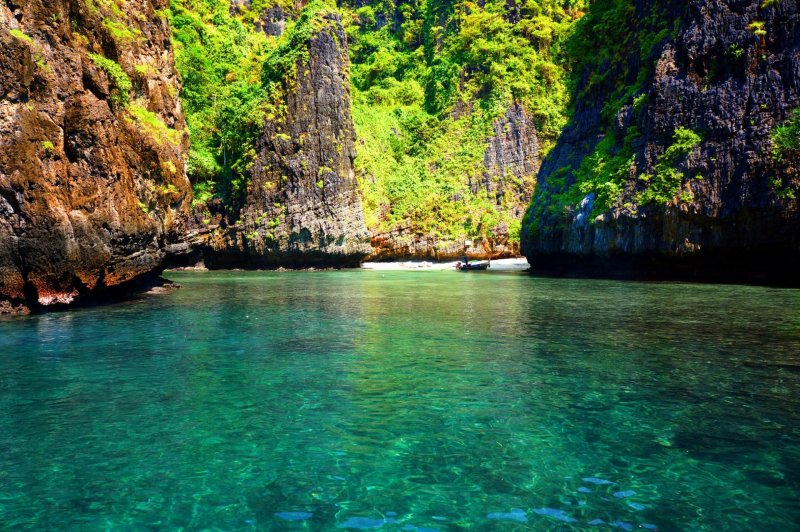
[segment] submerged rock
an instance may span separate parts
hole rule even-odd
[[[385,519],[380,519],[364,517],[351,517],[337,527],[339,528],[352,529],[368,530],[381,528],[385,523],[394,523],[397,521],[391,518]]]
[[[288,521],[303,521],[311,519],[314,513],[302,511],[286,511],[284,512],[279,512],[275,513],[275,516],[281,519]]]
[[[525,511],[518,509],[513,509],[509,512],[494,512],[487,514],[487,518],[493,520],[508,520],[515,521],[523,523],[527,523],[528,519]]]
[[[615,485],[616,483],[608,480],[596,477],[585,477],[581,479],[585,482],[597,485]]]
[[[534,513],[568,523],[574,523],[578,520],[567,515],[565,511],[557,509],[549,508],[540,508],[534,510]]]

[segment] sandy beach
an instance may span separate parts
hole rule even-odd
[[[456,261],[446,262],[420,261],[403,261],[401,262],[367,262],[362,264],[361,269],[378,270],[455,270]],[[519,258],[492,260],[489,271],[523,271],[529,269],[529,264],[523,256]]]

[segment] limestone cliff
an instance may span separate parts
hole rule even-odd
[[[171,237],[178,231],[177,220],[185,213],[191,193],[184,169],[184,153],[188,144],[179,97],[180,84],[173,63],[168,25],[162,11],[168,0],[119,3],[100,0],[4,0],[0,5],[0,313],[63,304],[119,286],[158,271]]]
[[[612,1],[598,0],[591,8],[599,14],[575,34],[596,52],[596,62],[584,61],[575,72],[574,117],[539,173],[539,189],[523,227],[523,251],[537,271],[694,277],[717,280],[738,279],[797,283],[800,249],[800,216],[797,199],[800,182],[797,157],[778,160],[773,156],[772,133],[800,103],[800,18],[797,0],[773,2],[749,0],[669,2],[635,1],[622,16],[633,22],[634,32],[614,30]]]
[[[488,145],[484,155],[484,167],[483,180],[479,183],[471,183],[472,193],[477,193],[479,189],[485,190],[489,198],[493,199],[497,205],[508,209],[511,219],[520,221],[531,199],[535,186],[535,177],[541,165],[541,149],[536,128],[532,119],[521,104],[515,103],[493,125],[493,135],[488,140]],[[493,237],[488,244],[490,256],[519,256],[519,246],[508,241],[509,227],[501,226],[493,229]]]
[[[294,58],[286,71],[264,73],[266,82],[275,82],[273,100],[278,102],[277,110],[267,118],[256,144],[254,161],[248,173],[248,183],[242,206],[220,218],[221,226],[211,236],[203,257],[208,267],[260,267],[355,266],[370,252],[369,237],[365,224],[353,168],[355,134],[351,115],[349,69],[347,42],[338,15],[323,10],[303,13],[287,40],[286,50],[279,48],[275,53]],[[281,31],[273,16],[272,25],[264,24],[263,31]]]
[[[484,164],[486,171],[481,183],[472,184],[473,191],[482,188],[499,202],[505,199],[507,192],[518,203],[528,204],[533,188],[534,178],[540,168],[540,146],[535,126],[522,105],[517,103],[511,106],[502,118],[493,124],[494,135],[488,139],[488,146],[484,155]],[[516,210],[517,218],[522,216],[521,210]]]
[[[471,193],[485,192],[490,201],[501,210],[507,211],[511,220],[520,220],[532,198],[535,185],[535,178],[541,163],[540,145],[535,125],[523,106],[515,102],[505,113],[492,124],[492,135],[486,138],[486,147],[483,157],[483,169],[479,179],[469,181],[468,186]],[[463,241],[443,240],[414,230],[411,224],[400,225],[390,232],[373,235],[372,241],[373,249],[372,259],[383,260],[404,259],[456,260],[464,256],[465,248]],[[519,256],[519,245],[510,238],[508,223],[502,222],[497,226],[489,228],[492,236],[488,238],[472,238],[473,245],[466,254],[472,259],[502,258]]]

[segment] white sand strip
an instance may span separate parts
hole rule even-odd
[[[448,262],[410,261],[404,261],[402,262],[369,262],[361,264],[362,269],[377,270],[455,270],[456,261]],[[491,263],[490,271],[523,271],[529,268],[528,261],[524,258],[519,258],[492,260]]]

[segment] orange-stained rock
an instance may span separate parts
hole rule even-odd
[[[175,68],[168,25],[163,13],[168,0],[146,0],[125,3],[120,11],[115,2],[76,0],[29,0],[0,4],[0,313],[74,302],[81,297],[99,293],[132,280],[158,272],[164,259],[164,249],[182,230],[178,227],[191,202],[191,189],[185,173],[185,154],[189,145],[179,98],[180,84]],[[119,65],[131,82],[130,90],[120,91],[120,82],[89,54],[105,57]],[[125,91],[129,103],[121,101]]]

